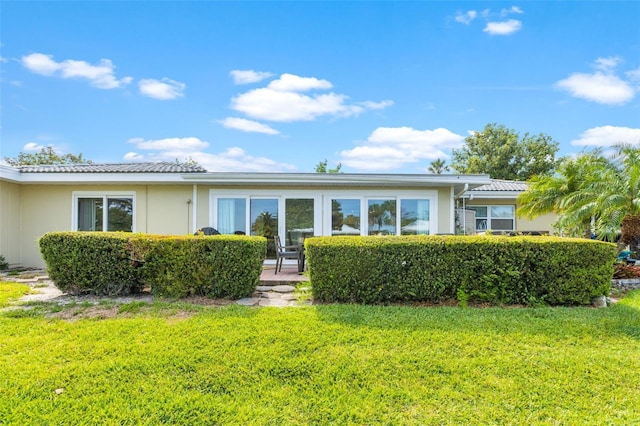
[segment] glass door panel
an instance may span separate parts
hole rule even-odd
[[[286,233],[283,239],[286,245],[302,244],[305,238],[314,235],[314,199],[285,199],[285,229]]]
[[[223,234],[246,234],[246,198],[218,198],[217,209],[218,214],[217,219],[217,230]]]

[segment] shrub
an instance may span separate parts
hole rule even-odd
[[[169,297],[201,296],[238,298],[248,296],[254,292],[258,283],[266,250],[266,239],[259,237],[231,235],[170,237],[145,235],[131,239],[131,248],[135,258],[143,262],[144,278],[155,295]]]
[[[640,278],[640,267],[636,266],[628,265],[624,263],[616,263],[614,266],[614,270],[613,279],[619,279]]]
[[[9,268],[9,264],[6,260],[6,258],[2,255],[0,255],[0,270],[5,270]]]
[[[153,293],[160,296],[179,297],[198,295],[213,297],[243,297],[252,293],[258,283],[266,248],[266,240],[261,237],[239,236],[165,236],[125,233],[97,232],[53,232],[41,237],[39,243],[50,277],[58,288],[72,294],[88,293],[103,295],[123,295],[140,291],[144,285],[150,285]]]
[[[611,244],[588,240],[545,237],[396,236],[392,237],[324,237],[308,239],[306,243],[308,263],[314,296],[317,300],[328,302],[383,303],[406,301],[437,302],[459,298],[463,301],[479,301],[497,304],[589,304],[593,297],[609,293],[616,248]]]
[[[59,289],[70,294],[76,294],[87,293],[101,295],[125,295],[138,292],[142,289],[142,270],[132,261],[128,243],[132,233],[82,232],[53,232],[43,235],[39,240],[40,250],[47,266],[48,275]]]

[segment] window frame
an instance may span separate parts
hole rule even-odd
[[[72,218],[71,229],[74,231],[78,231],[79,220],[78,213],[78,204],[80,199],[94,198],[102,198],[104,207],[108,206],[108,198],[127,198],[131,199],[132,207],[132,223],[131,232],[136,232],[137,215],[136,214],[136,193],[133,191],[72,191]],[[105,208],[102,220],[103,222],[103,231],[85,231],[88,232],[108,232],[108,208]]]
[[[491,231],[502,232],[515,231],[516,227],[516,217],[515,213],[516,209],[516,206],[512,204],[487,204],[477,205],[475,204],[471,205],[467,204],[465,208],[472,210],[475,208],[486,208],[487,212],[487,216],[477,216],[476,214],[475,220],[476,220],[475,224],[476,232],[484,232]],[[512,210],[512,216],[508,217],[494,216],[492,214],[492,207],[510,207]],[[511,229],[496,229],[492,226],[494,218],[496,220],[512,220],[512,225]],[[485,219],[488,226],[484,229],[478,228],[478,219]],[[477,213],[476,209],[473,211]]]

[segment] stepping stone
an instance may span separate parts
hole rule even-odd
[[[282,294],[273,292],[266,292],[261,294],[261,298],[266,299],[281,299]]]
[[[295,287],[288,285],[278,285],[273,287],[272,286],[272,291],[280,293],[290,293],[294,291],[295,289]]]
[[[292,301],[297,300],[297,296],[296,296],[293,294],[283,294],[281,297],[281,299],[289,301]]]
[[[288,302],[284,300],[280,299],[261,299],[259,305],[259,306],[264,307],[283,307],[288,306]]]
[[[271,286],[260,285],[256,287],[256,291],[260,291],[262,292],[267,291],[271,291],[273,287]]]
[[[244,298],[239,300],[235,303],[245,306],[255,306],[259,303],[259,299],[257,298]]]

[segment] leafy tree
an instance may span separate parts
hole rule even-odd
[[[318,163],[315,168],[315,172],[318,173],[340,173],[340,172],[342,165],[341,163],[338,163],[336,167],[332,169],[328,169],[328,162],[326,158],[325,160]]]
[[[5,161],[12,166],[35,165],[48,165],[71,164],[90,164],[93,162],[83,157],[81,153],[77,155],[71,154],[67,154],[61,155],[55,152],[52,146],[43,147],[39,152],[33,153],[26,153],[22,152],[15,158],[5,157]]]
[[[441,174],[445,172],[449,171],[449,166],[446,165],[445,160],[441,159],[438,159],[431,162],[429,168],[428,166],[428,171],[433,174]]]
[[[512,129],[508,129],[504,126],[493,123],[485,126],[484,130],[476,132],[465,139],[465,145],[461,149],[452,151],[453,156],[451,167],[460,173],[477,174],[487,174],[496,179],[519,180],[526,180],[538,175],[546,175],[552,172],[556,164],[555,154],[558,150],[558,144],[549,136],[542,133],[536,136],[531,136],[527,133],[522,137]]]

